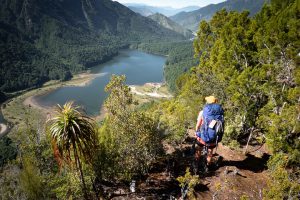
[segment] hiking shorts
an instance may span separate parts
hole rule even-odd
[[[207,143],[203,141],[200,137],[196,137],[196,144],[201,147],[206,146],[210,149],[212,149],[216,147],[216,144],[214,143]]]

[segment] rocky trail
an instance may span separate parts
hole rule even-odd
[[[209,170],[205,175],[200,175],[200,184],[195,187],[195,195],[196,199],[232,200],[249,199],[257,200],[262,198],[262,193],[268,179],[267,169],[266,165],[269,155],[263,146],[248,146],[249,153],[245,155],[242,150],[233,150],[219,143],[215,156],[221,156],[223,159],[219,166]],[[136,182],[136,190],[134,193],[129,191],[129,184],[118,184],[113,187],[109,187],[110,199],[118,200],[121,199],[156,199],[181,199],[181,189],[176,178],[185,174],[186,168],[191,167],[193,159],[192,151],[193,135],[191,131],[189,135],[183,143],[179,145],[164,144],[164,148],[166,155],[158,160],[153,166],[148,175],[144,177],[140,177]]]

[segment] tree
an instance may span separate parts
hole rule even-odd
[[[150,165],[156,157],[160,148],[160,139],[159,132],[157,129],[157,123],[145,113],[135,110],[134,104],[136,105],[128,86],[124,84],[126,77],[113,75],[109,83],[105,89],[110,94],[105,103],[105,106],[108,111],[108,115],[105,121],[106,128],[101,130],[106,131],[99,134],[102,136],[105,134],[107,138],[113,138],[109,140],[114,144],[109,146],[114,146],[117,154],[115,154],[116,166],[121,170],[122,178],[130,179],[134,175],[145,173]],[[104,144],[107,146],[110,144]]]
[[[75,165],[80,174],[84,195],[86,199],[88,199],[88,195],[83,173],[82,166],[81,158],[83,158],[86,163],[92,163],[93,159],[94,152],[97,147],[97,137],[94,125],[91,121],[91,119],[79,111],[79,107],[74,106],[73,102],[67,102],[62,108],[59,104],[56,111],[56,116],[49,120],[50,126],[50,132],[53,142],[54,152],[57,156],[63,160],[63,163],[71,164],[73,159],[75,160]]]
[[[28,199],[34,200],[43,199],[47,196],[44,192],[43,187],[43,179],[41,175],[40,176],[40,171],[33,159],[29,157],[25,157],[24,159],[23,157],[23,169],[20,174],[20,182],[22,190],[26,193]]]

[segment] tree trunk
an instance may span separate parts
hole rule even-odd
[[[80,173],[80,177],[82,184],[82,189],[84,194],[84,198],[87,200],[89,200],[89,196],[88,195],[86,186],[82,170],[82,166],[79,158],[78,155],[76,147],[73,142],[74,153],[75,161],[75,162],[78,169]]]

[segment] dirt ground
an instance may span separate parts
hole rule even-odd
[[[219,143],[215,157],[222,157],[223,159],[219,166],[209,170],[205,175],[200,175],[200,184],[196,186],[194,195],[196,199],[230,200],[251,199],[255,200],[262,199],[262,193],[268,179],[267,169],[266,165],[269,155],[263,146],[249,146],[248,150],[248,154],[244,155],[243,150],[233,150]],[[111,199],[117,200],[122,199],[156,199],[181,199],[181,189],[176,177],[184,175],[186,168],[192,166],[193,158],[192,150],[193,137],[191,133],[182,144],[178,145],[163,144],[166,155],[159,159],[153,166],[148,175],[137,180],[136,186],[136,190],[133,194],[129,190],[129,184],[119,185],[115,185],[115,190],[111,194]]]

